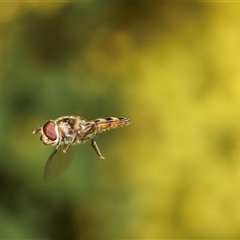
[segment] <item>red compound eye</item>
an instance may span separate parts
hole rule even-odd
[[[47,138],[53,141],[56,140],[57,136],[55,129],[55,123],[51,121],[47,122],[43,127],[43,131]]]

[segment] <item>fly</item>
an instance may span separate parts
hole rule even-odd
[[[40,134],[40,139],[44,145],[49,146],[55,146],[55,148],[50,156],[47,161],[44,171],[44,180],[49,180],[56,177],[62,173],[69,163],[68,158],[71,159],[73,155],[66,156],[66,154],[69,150],[72,145],[84,143],[89,140],[91,140],[91,144],[97,155],[102,159],[104,159],[96,142],[96,138],[99,133],[119,127],[130,124],[130,119],[123,117],[115,117],[99,118],[91,121],[87,121],[80,117],[76,116],[65,116],[59,118],[55,120],[50,120],[40,127],[34,130],[32,134]]]

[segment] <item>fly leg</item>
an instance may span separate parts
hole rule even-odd
[[[95,138],[91,140],[92,143],[91,144],[97,154],[101,159],[105,159],[102,155],[95,140]]]
[[[90,136],[91,140],[91,144],[97,154],[101,159],[105,159],[102,155],[95,140],[96,138],[96,134],[98,133],[95,133],[93,138],[91,137]],[[95,124],[91,126],[82,137],[82,139],[83,141],[87,139],[89,137],[87,136],[93,134],[92,131],[93,133],[95,128],[96,130],[96,124]]]
[[[72,143],[70,144],[68,144],[64,150],[63,148],[63,153],[66,153],[69,148],[71,147]]]
[[[72,145],[75,143],[77,138],[75,137],[73,141],[67,145],[65,149],[63,149],[63,153],[66,153],[67,151],[71,146]]]
[[[58,150],[61,144],[60,143],[60,142],[56,145],[55,149]]]

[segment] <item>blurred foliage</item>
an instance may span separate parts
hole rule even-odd
[[[240,31],[240,3],[168,2],[74,2],[20,2],[0,3],[0,85],[1,111],[0,116],[1,140],[0,163],[0,238],[37,239],[67,239],[96,238],[100,239],[151,238],[240,238],[240,206]],[[43,167],[52,150],[44,146],[31,132],[46,121],[65,115],[78,115],[90,120],[98,117],[117,116],[129,117],[132,121],[131,125],[100,135],[97,141],[106,160],[99,160],[89,144],[75,146],[77,154],[68,170],[58,179],[48,184],[42,184]]]

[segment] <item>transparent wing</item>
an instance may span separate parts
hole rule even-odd
[[[75,152],[73,148],[69,148],[67,152],[65,154],[62,150],[66,148],[66,145],[61,145],[58,150],[55,148],[48,159],[45,165],[44,172],[44,182],[46,182],[54,179],[61,175],[67,168],[70,164],[72,159],[73,159]]]

